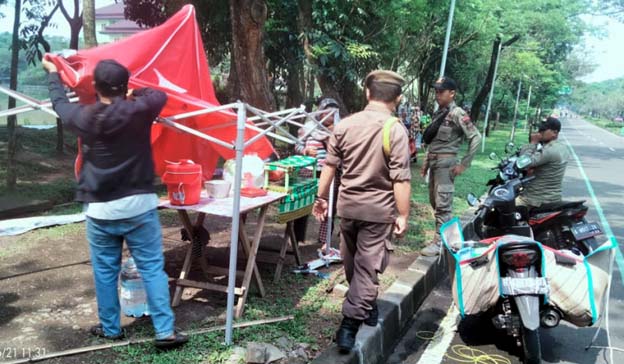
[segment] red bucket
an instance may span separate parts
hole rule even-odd
[[[162,181],[167,185],[168,195],[170,201],[172,205],[193,205],[199,203],[202,186],[202,170],[201,165],[197,164],[190,160],[181,160],[178,162],[167,162],[166,170],[162,177]]]

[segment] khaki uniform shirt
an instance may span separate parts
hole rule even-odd
[[[390,110],[380,105],[368,105],[365,109],[342,120],[335,128],[330,138],[326,160],[326,165],[337,166],[342,162],[342,174],[337,206],[337,213],[339,217],[371,222],[384,223],[393,223],[396,218],[396,206],[393,188],[393,182],[405,181],[411,179],[409,156],[408,138],[406,129],[400,122],[396,122],[391,129],[390,135],[391,149],[390,157],[386,157],[383,151],[383,127],[386,121],[392,116]]]
[[[555,139],[545,145],[539,152],[536,144],[532,144],[522,147],[521,154],[531,157],[532,162],[529,168],[534,168],[533,175],[536,177],[528,183],[521,195],[522,199],[532,206],[539,206],[544,203],[557,202],[561,200],[562,192],[562,184],[569,156],[567,147]]]
[[[478,150],[481,139],[481,135],[465,111],[453,102],[449,107],[450,110],[446,116],[435,137],[429,146],[428,153],[445,154],[457,154],[462,143],[465,139],[469,141],[469,147],[468,151],[460,163],[468,168]],[[442,115],[447,109],[440,109],[434,114],[433,119]]]

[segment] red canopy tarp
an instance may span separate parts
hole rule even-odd
[[[165,117],[198,110],[213,108],[220,105],[216,98],[200,33],[195,17],[195,8],[191,5],[187,5],[160,26],[141,32],[117,42],[81,51],[66,58],[55,55],[46,56],[58,67],[61,78],[65,84],[76,91],[82,103],[93,103],[95,99],[95,91],[92,84],[94,67],[101,59],[114,59],[128,68],[131,73],[129,88],[149,87],[162,90],[168,94],[168,101],[160,116]],[[229,159],[234,157],[234,151],[191,135],[170,129],[160,124],[154,124],[152,128],[152,139],[153,156],[157,172],[160,176],[165,172],[166,161],[176,161],[180,159],[190,159],[202,165],[204,179],[211,179],[219,157]],[[236,112],[226,110],[180,120],[180,123],[226,142],[233,144],[236,138]],[[259,140],[246,148],[245,154],[256,154],[263,159],[269,157],[275,151],[266,137]],[[245,141],[256,135],[256,131],[245,129]]]

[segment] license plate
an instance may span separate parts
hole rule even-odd
[[[595,236],[602,234],[602,231],[600,227],[597,223],[581,223],[583,224],[578,224],[571,227],[572,234],[577,241],[583,240]]]

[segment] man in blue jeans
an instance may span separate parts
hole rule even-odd
[[[80,138],[83,161],[79,176],[76,199],[86,204],[87,232],[93,269],[100,324],[91,328],[91,334],[113,340],[124,338],[120,320],[120,309],[117,286],[121,263],[123,241],[125,240],[143,280],[156,337],[155,346],[164,350],[182,345],[189,340],[185,335],[176,332],[174,328],[174,317],[170,304],[168,277],[164,270],[161,228],[157,211],[158,200],[153,187],[154,170],[150,138],[151,125],[166,103],[167,97],[164,92],[147,88],[128,91],[129,70],[114,60],[102,60],[97,64],[93,75],[98,101],[92,105],[71,104],[67,98],[56,67],[53,63],[44,59],[41,64],[49,73],[49,92],[53,107],[63,122],[64,126]]]

